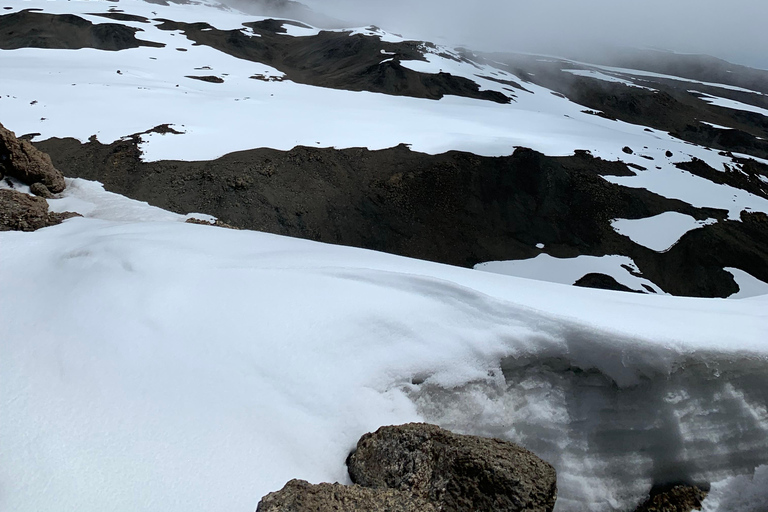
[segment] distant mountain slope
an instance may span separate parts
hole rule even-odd
[[[206,211],[231,224],[467,266],[498,260],[528,261],[527,266],[481,266],[586,285],[697,296],[730,296],[748,284],[743,279],[767,281],[768,255],[764,214],[768,214],[768,98],[758,72],[704,57],[638,53],[595,63],[529,55],[485,54],[405,38],[374,27],[325,30],[297,21],[243,13],[209,1],[32,2],[2,10],[0,23],[0,59],[6,74],[0,85],[3,123],[35,140],[68,175],[104,181],[108,188],[179,212]],[[642,234],[668,218],[676,219],[675,229],[650,241]],[[263,14],[301,6],[266,3],[250,6]],[[531,275],[531,265],[545,270]],[[572,269],[561,274],[553,265]]]

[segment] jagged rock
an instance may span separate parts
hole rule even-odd
[[[218,218],[214,221],[210,221],[194,218],[189,218],[184,221],[187,223],[201,225],[220,227],[230,229],[237,230],[241,229],[221,221]]]
[[[374,433],[364,435],[357,444],[357,449],[348,458],[347,462],[353,482],[371,488],[388,488],[411,492],[435,504],[439,510],[446,512],[459,511],[522,511],[533,512],[553,510],[557,494],[555,469],[530,451],[511,443],[498,440],[456,434],[432,425],[415,423],[399,426],[382,427]]]
[[[80,215],[72,212],[56,213],[48,213],[48,202],[43,198],[33,196],[9,189],[0,189],[0,231],[33,231],[41,228],[58,224],[68,218]]]
[[[649,498],[637,508],[635,512],[690,512],[694,510],[701,510],[703,501],[706,497],[708,493],[704,490],[697,487],[681,485],[670,487],[662,488],[652,490]]]
[[[65,187],[64,177],[53,165],[49,156],[35,148],[29,141],[17,139],[14,133],[0,124],[0,173],[16,178],[25,183],[31,185],[38,182],[45,186],[49,191],[55,193],[63,191]]]
[[[370,489],[355,485],[349,486],[325,483],[314,485],[302,480],[290,480],[281,490],[265,495],[257,506],[257,512],[323,512],[327,511],[346,512],[437,512],[437,508],[423,499],[410,493],[391,489]]]

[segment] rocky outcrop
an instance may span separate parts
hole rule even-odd
[[[690,512],[696,510],[701,510],[703,501],[706,497],[708,493],[704,490],[698,487],[682,485],[678,485],[670,488],[652,490],[651,494],[648,499],[637,508],[635,512]]]
[[[0,124],[0,175],[6,175],[11,176],[29,185],[39,183],[45,186],[50,192],[55,193],[63,191],[65,187],[64,177],[53,165],[49,156],[36,148],[29,141],[17,139],[14,133]],[[43,192],[37,185],[38,191]]]
[[[264,496],[258,505],[257,512],[385,512],[450,512],[457,511],[510,512],[549,512],[553,510],[556,498],[556,474],[553,467],[522,447],[501,440],[456,434],[430,424],[412,423],[406,425],[382,427],[374,433],[365,434],[358,442],[356,449],[347,459],[349,474],[355,484],[350,486],[324,483],[314,485],[302,480],[291,480],[281,490]]]
[[[68,218],[79,215],[71,212],[57,213],[48,213],[48,202],[42,198],[33,196],[9,189],[0,189],[0,231],[33,231],[41,228],[58,224]]]
[[[370,489],[355,485],[349,486],[325,483],[314,485],[302,480],[291,480],[279,491],[268,494],[260,501],[257,507],[257,512],[297,512],[320,511],[353,512],[438,512],[434,505],[419,497],[409,493],[391,489]]]
[[[354,483],[373,488],[387,488],[410,492],[433,503],[442,511],[511,511],[543,512],[553,510],[556,498],[556,473],[553,467],[526,449],[505,441],[456,434],[433,425],[423,424],[408,424],[400,426],[382,427],[374,433],[364,435],[347,461],[350,475]]]

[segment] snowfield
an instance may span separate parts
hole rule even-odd
[[[348,482],[344,460],[360,435],[381,425],[428,420],[461,432],[498,436],[524,444],[557,467],[559,481],[558,510],[627,510],[639,502],[655,480],[671,476],[716,484],[706,510],[757,511],[768,500],[766,474],[768,422],[768,295],[740,300],[689,299],[583,289],[463,269],[368,251],[258,233],[184,224],[183,217],[101,191],[98,184],[70,179],[62,203],[87,215],[34,233],[0,232],[0,408],[0,510],[154,510],[253,510],[259,498],[293,478]],[[733,504],[751,493],[752,498],[740,507]]]
[[[705,512],[765,512],[768,501],[768,284],[737,268],[726,267],[742,290],[727,300],[674,297],[635,273],[634,260],[620,255],[558,259],[544,253],[527,260],[482,263],[473,270],[252,231],[240,231],[183,223],[190,218],[212,220],[205,214],[178,215],[107,191],[97,182],[67,178],[67,189],[49,202],[51,212],[76,211],[84,215],[32,233],[0,232],[0,511],[253,512],[259,499],[292,479],[349,483],[344,460],[361,435],[384,425],[425,420],[462,433],[498,437],[522,444],[557,467],[559,512],[630,512],[656,483],[712,484]],[[647,190],[700,207],[722,208],[736,221],[744,210],[768,212],[768,200],[739,188],[714,183],[675,166],[698,157],[717,170],[742,170],[730,155],[685,142],[659,130],[600,117],[546,88],[522,82],[506,70],[463,61],[458,50],[422,45],[425,60],[403,60],[401,66],[424,73],[451,73],[508,96],[509,105],[451,95],[435,100],[316,87],[292,82],[278,68],[234,57],[157,27],[161,18],[258,35],[242,23],[263,19],[222,8],[209,1],[164,5],[136,0],[8,0],[2,15],[29,9],[79,16],[94,23],[117,22],[95,15],[115,9],[150,20],[119,22],[142,30],[136,38],[167,45],[118,51],[39,49],[0,50],[0,122],[18,134],[113,141],[139,133],[144,160],[205,160],[258,146],[286,150],[297,146],[383,149],[403,143],[430,154],[457,149],[487,156],[509,155],[521,145],[554,157],[585,149],[594,156],[630,164],[635,176],[605,176],[610,183]],[[709,223],[674,211],[641,219],[612,219],[618,233],[654,251],[666,251],[690,231]],[[732,86],[620,68],[592,66],[573,75],[643,88],[648,78],[660,78],[744,93],[763,94]],[[569,286],[588,272],[600,272],[633,289],[651,288],[657,294],[643,295]],[[765,109],[707,94],[700,101],[766,115]],[[398,43],[404,39],[371,26],[347,31]],[[320,30],[287,24],[285,37],[312,37]],[[168,123],[180,134],[144,133]],[[223,84],[190,79],[192,75],[221,77]],[[7,179],[1,183],[27,193],[30,188]],[[383,51],[382,64],[396,57]]]
[[[241,23],[265,19],[217,7],[210,3],[157,5],[138,0],[27,0],[2,14],[33,8],[56,14],[72,13],[94,23],[115,22],[93,14],[114,8],[150,19],[150,23],[120,22],[142,30],[136,38],[167,45],[162,48],[143,47],[113,52],[92,49],[64,50],[30,48],[0,51],[0,62],[4,71],[0,92],[0,108],[4,125],[18,134],[39,133],[38,139],[72,136],[84,142],[94,135],[104,144],[167,123],[182,134],[141,134],[143,160],[210,160],[235,151],[264,147],[287,150],[297,146],[382,149],[406,143],[414,150],[434,154],[456,149],[486,156],[510,155],[517,146],[528,147],[551,156],[568,156],[580,148],[606,160],[620,160],[647,169],[632,177],[608,177],[615,183],[648,190],[698,206],[728,209],[733,221],[744,208],[768,213],[768,200],[733,187],[717,185],[675,168],[674,163],[699,158],[717,170],[734,164],[731,158],[642,126],[602,118],[585,112],[583,107],[532,83],[523,83],[528,92],[488,79],[507,80],[515,78],[504,70],[457,61],[457,53],[446,47],[422,47],[426,61],[402,61],[403,66],[426,73],[446,72],[475,81],[482,90],[496,90],[512,98],[509,105],[449,95],[438,101],[365,92],[354,92],[310,86],[288,81],[254,80],[250,76],[281,77],[283,73],[263,64],[239,59],[204,45],[195,45],[180,32],[159,30],[157,19],[207,23],[220,30],[240,29],[251,37],[254,33]],[[386,41],[399,41],[403,38],[379,30],[355,29],[347,31],[379,37]],[[286,24],[287,37],[313,36],[317,31]],[[618,68],[598,67],[601,71],[652,76],[656,74]],[[212,75],[224,79],[224,83],[206,83],[186,76]],[[635,154],[626,154],[621,150],[628,145]]]

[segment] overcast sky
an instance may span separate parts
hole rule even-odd
[[[522,51],[556,53],[563,50],[601,45],[616,45],[657,48],[686,53],[706,53],[738,63],[768,69],[768,0],[480,0],[468,1],[446,0],[304,0],[312,9],[358,24],[376,24],[387,30],[425,39],[445,38],[441,42],[466,45],[477,50]]]

